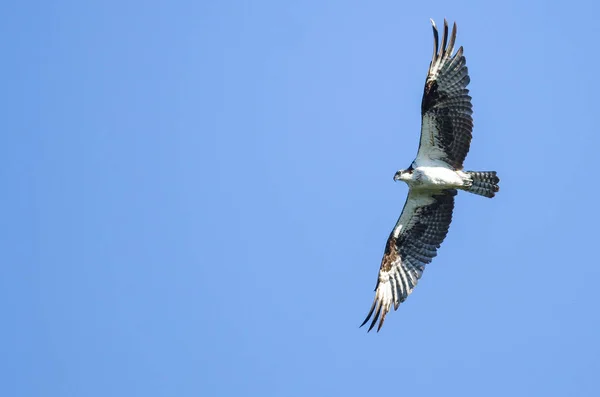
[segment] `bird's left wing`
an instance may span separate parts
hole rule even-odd
[[[457,30],[455,23],[448,40],[449,28],[445,19],[441,46],[437,28],[432,19],[434,37],[434,50],[427,77],[422,100],[422,119],[421,136],[417,159],[428,160],[439,160],[443,161],[455,169],[462,169],[464,160],[469,150],[472,137],[473,122],[471,98],[467,87],[470,81],[462,46],[453,54]]]
[[[453,189],[433,192],[429,191],[418,191],[411,189],[401,214],[396,225],[390,235],[387,242],[378,277],[374,302],[362,326],[375,314],[368,331],[370,331],[380,318],[378,329],[379,332],[393,303],[395,309],[405,300],[415,287],[423,272],[425,265],[430,263],[437,254],[437,250],[446,236],[451,222],[454,205],[454,197],[458,192]]]

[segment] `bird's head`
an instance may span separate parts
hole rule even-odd
[[[411,180],[412,176],[413,169],[412,168],[399,170],[395,173],[394,177],[394,181],[405,181]]]

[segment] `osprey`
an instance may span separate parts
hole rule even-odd
[[[422,120],[420,141],[417,156],[408,169],[396,171],[393,180],[406,182],[409,187],[408,196],[401,214],[387,241],[375,289],[375,299],[362,326],[374,315],[368,331],[379,321],[377,331],[381,329],[387,314],[392,306],[397,310],[400,303],[404,302],[421,277],[425,267],[437,255],[437,251],[447,234],[452,218],[455,197],[458,189],[486,197],[492,198],[499,189],[499,179],[494,171],[463,171],[463,163],[469,150],[473,128],[471,99],[467,86],[470,81],[462,46],[453,54],[457,29],[455,22],[448,41],[448,23],[444,19],[444,33],[440,47],[437,27],[432,19],[434,40],[434,49],[425,84],[421,107]]]

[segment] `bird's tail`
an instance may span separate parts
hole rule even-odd
[[[496,174],[496,171],[466,171],[466,173],[471,179],[471,184],[465,187],[465,190],[472,193],[490,198],[494,197],[495,193],[499,191],[499,179]]]

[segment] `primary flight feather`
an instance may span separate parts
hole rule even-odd
[[[394,310],[410,295],[424,271],[425,265],[430,263],[447,234],[451,221],[457,189],[492,198],[499,189],[499,179],[494,171],[463,171],[463,164],[470,147],[473,125],[471,99],[467,86],[470,81],[462,46],[453,54],[457,29],[455,23],[448,41],[448,25],[445,19],[441,46],[437,27],[432,19],[434,40],[434,50],[425,84],[421,107],[422,119],[420,143],[417,156],[408,169],[397,171],[393,179],[406,182],[409,187],[409,193],[401,214],[387,241],[375,290],[375,298],[363,325],[372,319],[369,331],[378,323],[378,332],[393,304]]]

